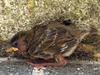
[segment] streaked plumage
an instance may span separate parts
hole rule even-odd
[[[64,57],[68,57],[69,56],[74,52],[78,45],[85,36],[89,34],[89,32],[88,32],[77,37],[78,36],[72,33],[74,32],[70,29],[67,29],[63,27],[49,27],[45,25],[44,26],[38,25],[34,27],[31,30],[18,32],[11,40],[11,44],[12,46],[17,48],[19,49],[17,53],[22,56],[28,59],[32,59],[30,60],[34,61],[34,59],[40,58],[45,60],[54,59],[59,63],[61,64],[59,65],[64,65],[66,63],[64,59]],[[53,65],[50,64],[45,64],[51,66]],[[43,65],[45,66],[44,63]],[[57,64],[56,62],[55,64]],[[59,66],[58,64],[57,66]]]

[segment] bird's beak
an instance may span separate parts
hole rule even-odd
[[[18,48],[12,47],[11,48],[7,48],[6,51],[7,52],[14,52],[18,51]]]

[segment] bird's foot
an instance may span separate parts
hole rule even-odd
[[[60,63],[45,63],[35,64],[31,62],[26,62],[29,64],[33,66],[34,67],[39,67],[37,68],[46,67],[61,67],[65,65],[62,63],[58,64]]]
[[[53,63],[49,62],[45,62],[37,64],[32,62],[31,60],[27,62],[29,64],[33,66],[34,67],[39,67],[37,68],[46,67],[60,67],[65,66],[67,62],[66,61],[63,56],[59,55],[57,55],[56,60],[57,58],[57,62],[51,62]]]

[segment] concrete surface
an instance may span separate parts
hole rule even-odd
[[[5,61],[1,62],[0,63],[0,75],[100,75],[100,62],[98,61],[80,61],[82,62],[77,61],[73,61],[69,63],[64,67],[48,68],[41,69],[33,68],[33,67],[29,65],[24,62],[18,61],[14,62]],[[4,60],[6,60],[5,58]]]

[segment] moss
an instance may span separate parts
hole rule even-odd
[[[28,0],[27,5],[28,8],[31,9],[34,7],[35,7],[35,0]]]
[[[0,57],[4,57],[8,56],[8,53],[4,50],[6,50],[6,46],[8,45],[8,41],[3,40],[3,39],[0,35]]]
[[[9,7],[5,7],[3,12],[1,12],[5,15],[7,15],[11,14],[11,9]]]

